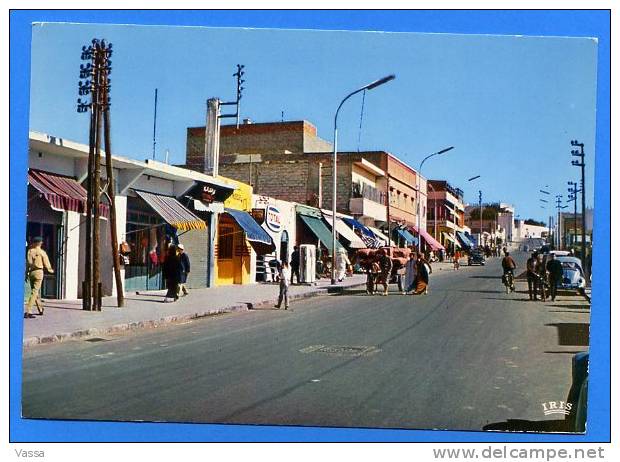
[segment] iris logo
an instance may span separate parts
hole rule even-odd
[[[543,403],[542,404],[544,415],[551,415],[556,414],[569,415],[572,408],[572,403],[561,401],[551,401]]]

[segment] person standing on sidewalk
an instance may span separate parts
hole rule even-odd
[[[167,292],[163,302],[167,302],[168,298],[172,298],[174,301],[178,300],[178,288],[181,272],[180,258],[177,255],[176,247],[173,243],[169,244],[167,255],[162,265],[163,269],[163,275],[166,281]]]
[[[42,248],[43,241],[43,237],[34,237],[33,243],[26,256],[26,268],[27,272],[26,276],[30,286],[31,293],[26,305],[26,310],[24,314],[24,318],[34,318],[35,316],[31,313],[32,305],[36,303],[39,315],[44,315],[44,308],[40,296],[40,292],[45,270],[50,274],[54,273],[47,254]]]
[[[460,263],[459,261],[461,257],[460,251],[459,250],[455,250],[453,258],[453,268],[454,270],[458,270],[460,265]]]
[[[284,300],[284,304],[285,310],[287,310],[289,306],[288,291],[289,285],[291,278],[291,271],[288,262],[284,261],[281,265],[280,270],[279,296],[277,305],[274,306],[279,310]]]
[[[346,275],[347,267],[351,264],[349,259],[347,253],[346,249],[340,248],[337,252],[336,260],[337,278],[338,282],[342,282]]]
[[[294,284],[294,278],[297,277],[297,284],[301,283],[300,282],[300,255],[299,248],[296,244],[292,253],[291,254],[290,266],[291,268],[291,284]]]
[[[188,291],[186,287],[187,279],[189,273],[191,268],[190,263],[189,257],[185,251],[183,244],[178,244],[177,248],[178,250],[177,254],[179,259],[180,271],[180,278],[177,291],[177,295],[182,296],[188,295]]]
[[[540,289],[540,301],[546,301],[546,293],[547,275],[546,268],[544,263],[542,254],[538,254],[535,266],[535,271],[537,277],[535,281],[535,287],[534,289],[536,294],[538,293],[538,289]]]

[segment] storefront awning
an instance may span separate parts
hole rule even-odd
[[[454,244],[455,246],[460,248],[461,246],[457,241],[454,236],[449,233],[445,232],[442,233],[445,239],[446,240]]]
[[[382,231],[377,228],[369,226],[367,227],[372,231],[375,236],[375,238],[381,242],[383,246],[395,246],[395,244],[393,240],[389,239],[387,235],[385,235]]]
[[[336,217],[336,230],[338,234],[349,242],[349,248],[354,249],[367,248],[367,246],[361,238],[350,228],[344,223],[343,219]],[[331,229],[332,223],[332,214],[324,214],[324,219],[328,224]]]
[[[418,241],[419,240],[408,231],[404,229],[397,228],[394,231],[397,235],[407,243],[407,245],[417,245]]]
[[[331,254],[332,240],[332,234],[331,232],[320,218],[299,213],[299,216],[317,238],[329,251]],[[344,248],[336,239],[336,250]]]
[[[165,221],[173,227],[181,231],[186,231],[196,229],[206,229],[206,223],[179,202],[175,197],[157,194],[138,190],[134,190],[137,195],[141,198]]]
[[[357,220],[353,218],[343,217],[342,220],[350,227],[355,230],[360,230],[362,234],[363,234],[369,237],[374,238],[375,237],[372,231],[366,226],[361,223]]]
[[[63,211],[71,211],[81,213],[86,213],[87,190],[74,179],[69,177],[39,170],[29,169],[28,174],[28,183],[33,187],[40,192],[54,210]],[[109,214],[109,207],[105,204],[100,204],[100,215],[107,217]]]
[[[244,231],[246,239],[248,240],[258,255],[263,255],[271,253],[275,250],[275,246],[271,237],[254,219],[248,212],[233,209],[229,208],[225,208],[225,212],[229,214],[238,224]]]
[[[462,246],[470,250],[474,248],[474,245],[463,232],[457,231],[456,235],[459,241],[461,242]]]
[[[419,234],[423,238],[426,243],[433,251],[437,251],[445,248],[444,247],[444,246],[440,243],[432,236],[426,231],[422,229],[419,232],[416,227],[412,226],[413,231]]]

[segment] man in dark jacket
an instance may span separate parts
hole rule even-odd
[[[549,275],[550,292],[551,300],[555,301],[557,290],[557,285],[561,282],[563,275],[563,270],[562,265],[560,261],[556,259],[554,254],[550,254],[549,258],[550,258],[546,265],[546,269]]]
[[[187,277],[190,272],[190,260],[187,254],[184,250],[183,244],[179,244],[177,247],[180,269],[178,289],[177,291],[179,295],[181,294],[184,296],[188,294],[188,291],[186,287]]]
[[[291,273],[291,284],[295,283],[294,282],[294,278],[297,277],[297,283],[300,284],[300,255],[298,246],[294,246],[294,249],[291,255],[290,263]]]
[[[537,277],[536,270],[537,254],[533,253],[531,257],[527,261],[526,265],[527,271],[527,277],[529,300],[537,300],[536,292],[537,286],[535,283]]]

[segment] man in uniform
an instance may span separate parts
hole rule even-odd
[[[536,277],[537,279],[536,271],[537,253],[533,253],[531,257],[527,261],[527,277],[529,300],[536,300],[537,298],[536,292],[538,287],[536,284]]]
[[[47,254],[42,248],[43,237],[34,237],[32,247],[27,251],[26,263],[27,279],[31,289],[31,293],[26,305],[26,310],[24,314],[24,318],[34,318],[35,316],[31,313],[32,305],[36,303],[39,315],[44,315],[44,308],[40,296],[40,291],[44,275],[44,269],[50,273],[54,273]]]

